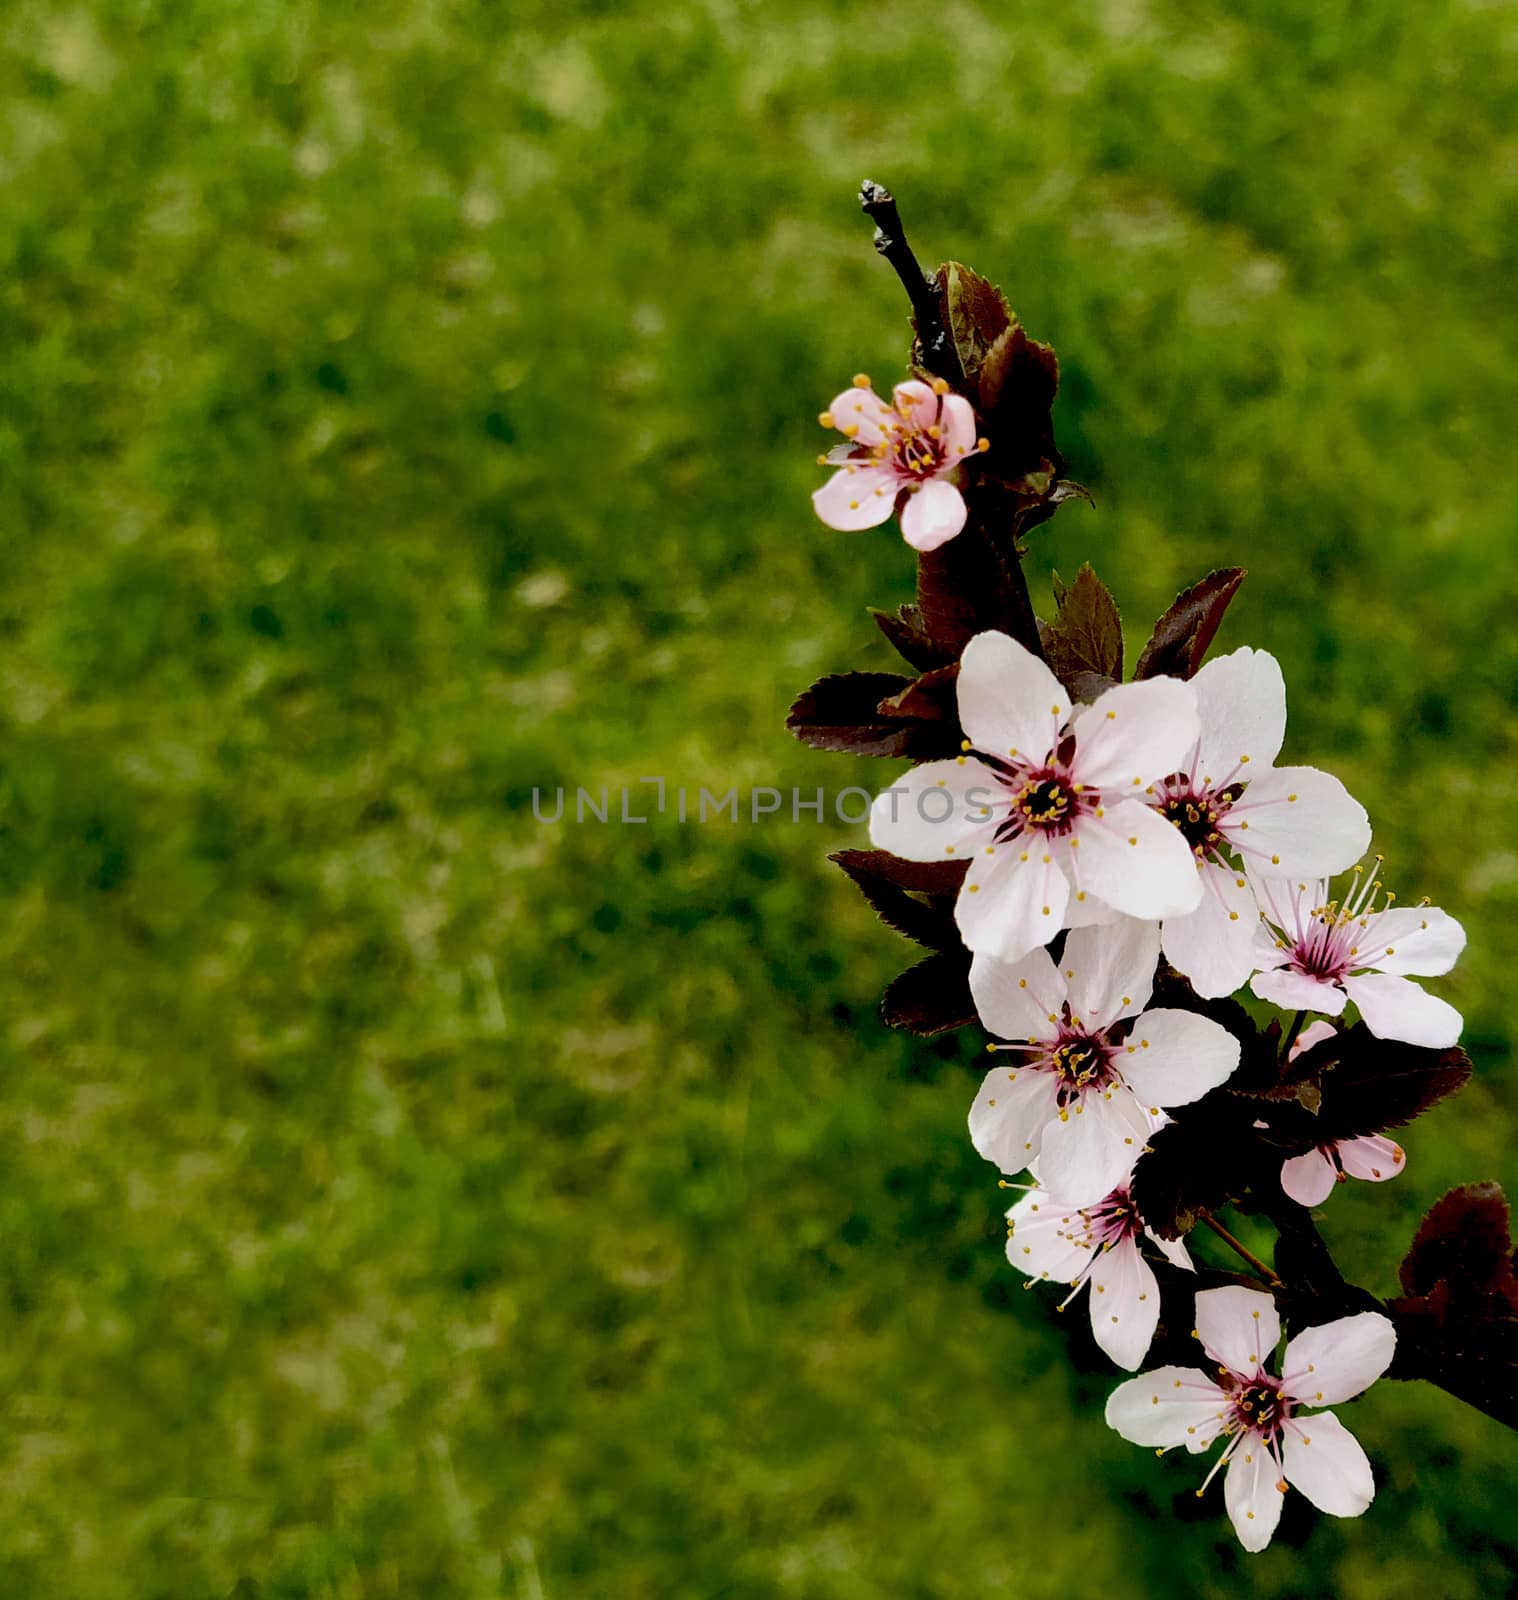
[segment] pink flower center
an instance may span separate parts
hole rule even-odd
[[[1103,1200],[1083,1213],[1088,1225],[1090,1242],[1095,1249],[1109,1248],[1137,1236],[1142,1230],[1143,1224],[1127,1188],[1119,1188],[1111,1193]]]
[[[1071,833],[1080,818],[1095,809],[1095,797],[1074,784],[1067,765],[1059,761],[1036,768],[1022,766],[983,756],[997,771],[997,776],[1011,796],[1011,808],[997,828],[997,841],[1004,842],[1029,834],[1049,838],[1062,838]]]
[[[1281,1391],[1281,1380],[1261,1372],[1235,1389],[1231,1396],[1229,1416],[1223,1431],[1233,1433],[1253,1430],[1269,1442],[1278,1437],[1285,1422],[1292,1414],[1292,1403]]]
[[[1210,788],[1196,783],[1184,774],[1175,774],[1156,787],[1155,795],[1162,815],[1180,831],[1198,860],[1220,859],[1226,842],[1221,827],[1224,818],[1243,791],[1243,785],[1234,784],[1224,788]]]

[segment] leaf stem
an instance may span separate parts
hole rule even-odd
[[[1282,1281],[1271,1268],[1245,1246],[1214,1217],[1210,1214],[1203,1214],[1201,1220],[1244,1260],[1260,1274],[1271,1287],[1276,1288],[1283,1287]]]
[[[1285,1061],[1303,1028],[1307,1015],[1306,1010],[1299,1010],[1287,1033],[1282,1042],[1280,1053],[1280,1061]]]

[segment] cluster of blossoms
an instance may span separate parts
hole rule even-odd
[[[919,558],[918,603],[877,621],[918,678],[861,672],[822,679],[792,707],[791,728],[819,748],[912,757],[916,764],[872,804],[869,851],[836,857],[889,923],[935,952],[887,991],[887,1020],[925,1034],[980,1021],[992,1059],[968,1113],[973,1146],[1021,1196],[1007,1213],[1007,1258],[1028,1280],[1064,1286],[1062,1308],[1085,1290],[1094,1341],[1119,1369],[1138,1373],[1156,1342],[1193,1332],[1211,1367],[1169,1364],[1119,1385],[1106,1407],[1108,1424],[1135,1443],[1200,1452],[1222,1437],[1226,1509],[1246,1550],[1268,1545],[1289,1486],[1330,1515],[1360,1515],[1375,1492],[1365,1453],[1327,1408],[1358,1396],[1399,1358],[1396,1323],[1358,1289],[1313,1313],[1317,1289],[1285,1283],[1215,1219],[1216,1209],[1246,1195],[1280,1230],[1323,1250],[1310,1215],[1348,1177],[1380,1183],[1403,1170],[1404,1149],[1385,1135],[1464,1082],[1460,1013],[1415,981],[1449,973],[1465,945],[1460,923],[1427,903],[1403,908],[1385,888],[1366,811],[1330,773],[1281,761],[1287,728],[1286,683],[1272,655],[1246,647],[1203,661],[1243,571],[1225,568],[1176,598],[1126,683],[1116,604],[1088,567],[1070,589],[1056,583],[1057,619],[1035,619],[1022,573],[1020,536],[1083,491],[1061,478],[1049,415],[1058,374],[1052,351],[1026,338],[998,290],[954,262],[926,276],[905,244],[890,194],[867,183],[861,200],[913,303],[916,375],[884,402],[861,376],[820,417],[849,441],[820,459],[837,470],[813,498],[819,517],[838,530],[873,528],[894,515]],[[1432,1213],[1403,1268],[1406,1315],[1444,1317],[1446,1239],[1485,1195],[1460,1190]],[[1194,1261],[1181,1237],[1202,1220],[1254,1270],[1246,1279]],[[1482,1263],[1484,1316],[1518,1312],[1518,1278],[1501,1250]],[[1285,1290],[1293,1327],[1277,1377],[1269,1368],[1282,1332],[1275,1297]],[[1249,1008],[1286,1012],[1262,1030]]]

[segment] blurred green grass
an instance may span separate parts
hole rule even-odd
[[[895,535],[833,536],[810,517],[816,411],[853,371],[898,372],[905,310],[852,205],[861,176],[893,184],[923,256],[972,260],[1062,354],[1061,440],[1097,500],[1035,536],[1033,574],[1093,559],[1121,597],[1132,644],[1179,587],[1219,563],[1253,569],[1221,643],[1271,648],[1293,685],[1292,756],[1331,765],[1369,805],[1403,894],[1428,894],[1468,922],[1472,950],[1445,990],[1467,1013],[1478,1083],[1409,1133],[1409,1172],[1385,1191],[1335,1195],[1325,1225],[1347,1268],[1382,1292],[1420,1212],[1451,1183],[1511,1175],[1515,735],[1518,21],[1507,5],[1110,0],[1050,8],[394,3],[13,0],[0,19],[0,530],[0,866],[5,908],[0,976],[1,1594],[115,1597],[448,1595],[645,1600],[980,1596],[1492,1596],[1514,1563],[1512,1436],[1438,1392],[1382,1384],[1350,1419],[1379,1467],[1379,1500],[1359,1522],[1289,1514],[1270,1553],[1245,1559],[1190,1461],[1154,1461],[1101,1424],[1111,1371],[1001,1260],[1000,1195],[963,1135],[976,1041],[922,1044],[885,1031],[873,1005],[906,956],[822,859],[862,833],[835,824],[539,826],[527,803],[534,784],[876,785],[894,768],[801,751],[781,730],[788,699],[823,669],[888,664],[863,608],[908,597],[912,568]]]

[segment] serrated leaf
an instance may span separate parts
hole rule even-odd
[[[870,613],[885,637],[905,660],[920,672],[926,672],[947,664],[954,659],[954,654],[933,640],[924,629],[918,607],[903,606],[894,614],[872,608]]]
[[[881,1003],[881,1015],[890,1026],[927,1037],[979,1022],[969,987],[970,953],[963,949],[957,954],[950,952],[934,954],[898,977],[887,989]]]
[[[1399,1281],[1408,1296],[1430,1295],[1441,1281],[1447,1283],[1451,1300],[1491,1299],[1503,1302],[1507,1310],[1518,1313],[1518,1286],[1515,1282],[1508,1202],[1500,1186],[1489,1182],[1463,1186],[1447,1193],[1427,1213],[1399,1270]]]
[[[829,675],[819,680],[792,703],[786,725],[802,743],[825,750],[886,757],[908,755],[912,740],[912,728],[886,718],[877,710],[882,699],[900,693],[912,681],[901,675],[857,672]]]
[[[1245,568],[1228,568],[1215,571],[1181,594],[1159,620],[1139,659],[1134,675],[1137,680],[1162,675],[1189,678],[1198,670],[1232,600],[1247,573]]]
[[[1079,676],[1105,681],[1102,686],[1122,680],[1123,640],[1119,613],[1113,597],[1089,564],[1084,564],[1068,588],[1056,582],[1057,616],[1042,632],[1051,670],[1064,684],[1078,694],[1074,681]]]
[[[1174,1239],[1191,1230],[1202,1216],[1242,1197],[1248,1182],[1247,1165],[1238,1159],[1248,1126],[1239,1109],[1245,1102],[1210,1095],[1186,1109],[1186,1115],[1150,1136],[1148,1148],[1137,1160],[1132,1183],[1133,1200],[1148,1226],[1162,1238]]]
[[[1000,334],[987,352],[979,375],[980,410],[988,418],[999,415],[1013,424],[1048,416],[1058,390],[1058,359],[1052,347],[1030,338],[1014,319]]]
[[[951,952],[960,948],[962,943],[953,915],[954,901],[968,866],[968,862],[906,863],[884,851],[842,851],[829,857],[849,876],[888,927],[933,950]]]
[[[1012,312],[1001,290],[963,264],[951,261],[940,266],[937,274],[944,319],[970,392],[974,394],[981,369],[992,347],[1013,322]]]
[[[915,718],[930,722],[951,724],[957,734],[959,726],[958,717],[957,682],[960,665],[956,661],[950,665],[934,669],[924,674],[897,694],[882,699],[879,706],[881,714],[889,718]]]

